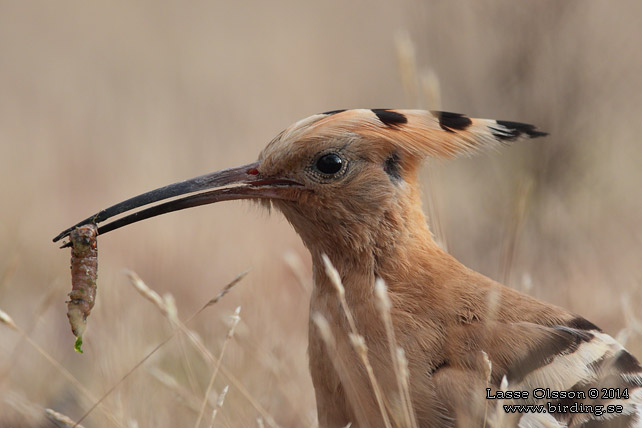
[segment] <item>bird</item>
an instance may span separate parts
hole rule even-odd
[[[151,206],[99,227],[99,235],[160,214],[227,200],[252,199],[281,212],[296,231],[311,255],[314,287],[311,295],[308,353],[320,427],[642,427],[642,366],[632,354],[593,323],[570,311],[514,290],[464,266],[434,241],[421,202],[418,172],[427,158],[451,158],[547,135],[532,125],[518,122],[473,118],[452,112],[393,109],[347,109],[315,114],[291,125],[268,143],[255,162],[165,186],[107,208],[60,233],[54,240],[65,238],[74,227],[88,223],[97,224],[127,211],[177,196],[183,197]],[[381,289],[389,303],[390,331],[381,310]]]

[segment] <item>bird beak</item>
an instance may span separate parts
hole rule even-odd
[[[293,199],[292,187],[304,187],[300,184],[290,180],[272,177],[266,178],[261,177],[258,170],[259,162],[255,162],[235,168],[226,169],[162,187],[129,199],[107,208],[63,231],[52,240],[56,242],[66,237],[77,227],[89,223],[98,224],[108,219],[131,210],[159,201],[190,193],[201,192],[150,207],[128,215],[98,228],[98,233],[102,234],[136,222],[162,214],[193,207],[223,201],[241,199]],[[71,245],[67,243],[62,248]]]

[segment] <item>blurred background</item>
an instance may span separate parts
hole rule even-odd
[[[191,1],[0,1],[0,307],[17,325],[0,325],[0,427],[50,427],[46,407],[78,419],[105,393],[105,401],[82,422],[85,427],[162,427],[195,426],[213,365],[185,334],[177,334],[119,384],[119,380],[174,331],[160,310],[133,290],[124,268],[134,270],[154,291],[174,296],[180,319],[189,318],[239,273],[253,269],[221,302],[203,311],[186,325],[216,358],[221,355],[234,309],[241,305],[241,321],[224,351],[222,371],[217,374],[201,426],[209,426],[219,392],[231,385],[213,426],[316,426],[315,405],[306,356],[310,260],[298,237],[279,213],[270,214],[249,202],[232,202],[170,214],[132,226],[101,238],[97,303],[89,320],[83,355],[75,353],[64,302],[70,289],[69,254],[50,241],[60,230],[117,201],[183,179],[252,161],[272,137],[298,119],[319,112],[343,108],[439,108],[472,116],[534,123],[552,136],[474,157],[445,162],[430,162],[422,173],[426,211],[438,240],[465,264],[511,286],[584,315],[642,357],[641,315],[642,301],[642,119],[642,2],[631,0],[616,3],[586,0],[513,2],[509,0],[429,1]]]

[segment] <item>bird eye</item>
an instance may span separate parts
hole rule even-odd
[[[321,173],[330,175],[335,174],[341,170],[343,166],[344,162],[338,155],[334,153],[330,153],[322,156],[318,159],[316,163],[316,167]]]

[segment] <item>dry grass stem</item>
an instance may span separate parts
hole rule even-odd
[[[425,191],[428,215],[428,221],[431,225],[430,229],[433,235],[433,239],[444,251],[448,251],[449,245],[444,222],[443,222],[439,207],[439,189],[444,187],[441,186],[442,181],[438,168],[438,160],[428,159],[425,164],[425,173],[427,178],[425,181]]]
[[[167,343],[180,331],[187,331],[185,324],[178,319],[176,308],[171,297],[161,298],[160,295],[147,286],[135,272],[126,270],[126,273],[135,289],[145,298],[151,301],[160,311],[165,316],[172,322],[177,324],[179,327],[174,329],[171,334],[162,341],[137,363],[101,396],[97,401],[92,399],[95,403],[81,417],[77,423],[81,422],[107,397],[123,382],[158,350]],[[227,293],[245,274],[241,274],[225,287],[219,294],[200,309],[189,317],[186,322],[190,321],[208,307],[219,301],[221,297]]]
[[[328,355],[332,363],[335,370],[342,380],[349,383],[351,382],[351,378],[344,367],[339,360],[336,345],[336,341],[328,321],[320,312],[314,312],[311,316],[312,321],[317,328],[325,345],[328,352]]]
[[[306,273],[301,259],[298,254],[291,251],[289,251],[284,254],[283,258],[286,264],[296,278],[297,283],[306,294],[310,293],[312,289],[312,285]]]
[[[363,337],[359,334],[352,314],[347,303],[345,296],[345,290],[338,272],[329,259],[324,253],[322,257],[325,267],[326,273],[337,291],[341,306],[349,324],[350,330],[349,338],[351,343],[365,366],[371,385],[373,389],[378,406],[386,427],[391,427],[390,420],[384,402],[382,393],[369,360],[368,355],[367,346]]]
[[[366,369],[369,378],[374,391],[375,397],[381,414],[383,418],[384,424],[387,428],[392,428],[389,416],[384,403],[382,391],[374,374],[374,371],[370,363],[368,356],[368,349],[363,336],[356,334],[350,334],[349,336],[351,344],[357,352]]]
[[[29,323],[21,335],[20,340],[13,348],[10,355],[7,359],[3,366],[0,367],[0,391],[2,389],[4,382],[8,380],[8,373],[14,368],[17,361],[20,357],[21,344],[25,341],[24,337],[30,336],[49,306],[53,303],[56,297],[60,295],[61,286],[54,286],[52,283],[47,292],[41,299],[33,312]],[[9,315],[0,310],[0,323],[6,325],[16,332],[17,328],[14,323],[13,328],[10,324],[14,322]],[[1,319],[6,316],[8,319],[9,323],[5,323],[6,320]]]
[[[241,394],[267,422],[272,428],[278,428],[279,426],[274,419],[260,403],[251,394],[239,380],[224,366],[220,366],[220,371]],[[210,364],[215,364],[216,359],[202,342],[197,334],[186,327],[184,323],[180,323],[179,328],[191,342],[196,349],[198,350],[200,355]]]
[[[244,386],[225,366],[221,365],[220,367],[220,371],[241,394],[263,417],[272,428],[278,428],[279,426],[274,419],[260,403],[251,394]],[[216,364],[216,359],[203,343],[198,334],[187,327],[184,322],[179,322],[177,329],[181,331],[189,340],[205,361],[211,364]],[[186,322],[190,321],[194,317],[190,317]]]
[[[168,337],[161,342],[155,347],[142,359],[138,362],[115,383],[97,400],[92,399],[94,403],[81,417],[76,423],[79,424],[87,417],[99,406],[101,406],[103,401],[116,390],[117,387],[122,383],[133,373],[158,350],[172,339],[176,334],[178,330],[174,330]]]
[[[439,109],[441,104],[440,88],[439,79],[435,71],[431,69],[421,74],[421,79],[417,78],[420,74],[417,64],[414,43],[410,36],[407,32],[399,32],[395,39],[398,63],[402,85],[410,104],[422,108],[422,99],[427,103],[428,108]],[[428,209],[428,218],[435,241],[446,251],[449,246],[438,202],[438,189],[442,187],[434,162],[428,160],[425,167],[427,176],[426,185],[426,201]],[[419,97],[418,83],[419,79],[421,86],[423,97]]]
[[[48,408],[44,410],[48,419],[57,426],[63,428],[70,428],[74,427],[81,428],[85,428],[81,425],[77,424],[70,418],[65,415]]]
[[[398,66],[402,85],[406,97],[411,101],[411,105],[418,105],[417,74],[417,69],[415,47],[409,34],[405,31],[399,31],[395,37],[395,44],[397,55]]]
[[[207,401],[220,367],[224,353],[228,344],[231,340],[234,334],[234,330],[240,321],[240,311],[241,307],[239,305],[231,317],[231,325],[227,335],[224,341],[218,358],[206,389],[197,420],[195,424],[195,428],[199,427],[204,414]]]
[[[501,283],[508,284],[513,266],[520,235],[523,228],[527,211],[528,203],[533,192],[535,182],[531,179],[524,179],[517,185],[515,203],[511,219],[507,223],[504,240],[503,252],[499,277]]]
[[[348,321],[350,329],[352,334],[358,335],[358,333],[354,319],[345,298],[345,290],[340,275],[327,256],[323,253],[322,257],[325,267],[325,271],[338,294],[341,306]]]
[[[642,335],[642,321],[637,318],[631,305],[631,299],[630,294],[626,293],[621,296],[621,304],[626,326],[620,330],[616,336],[616,340],[625,346],[631,336],[635,334]]]
[[[211,299],[200,309],[184,321],[180,321],[178,318],[169,320],[177,324],[177,329],[172,332],[172,335],[160,344],[145,357],[145,359],[149,358],[152,354],[167,342],[180,330],[191,342],[208,363],[215,364],[217,360],[202,342],[199,336],[185,325],[205,309],[215,304],[225,295],[230,291],[232,287],[238,283],[249,271],[249,269],[236,277],[219,292],[215,297]],[[268,423],[273,428],[279,427],[275,420],[249,392],[237,378],[228,370],[224,366],[220,366],[220,371],[230,382]],[[162,314],[169,317],[172,312],[167,310],[164,300],[162,305],[156,305]],[[133,285],[140,285],[136,280]]]
[[[184,337],[179,334],[178,340],[180,351],[183,357],[181,361],[186,373],[188,381],[193,392],[198,390],[198,384],[191,362],[191,360],[188,356]],[[166,310],[165,315],[173,327],[177,327],[180,323],[178,316],[178,312],[173,294],[167,293],[163,297],[163,301]]]
[[[349,367],[342,363],[339,358],[337,352],[336,341],[328,321],[320,312],[313,312],[310,317],[317,328],[325,345],[328,352],[327,353],[334,368],[342,381],[346,386],[346,390],[353,386],[352,376],[350,376]]]
[[[200,399],[196,397],[193,393],[180,385],[176,380],[176,379],[169,374],[155,367],[152,367],[147,370],[150,375],[165,387],[174,392],[174,393],[183,404],[196,413],[198,413],[200,409]]]
[[[394,370],[398,388],[399,397],[402,408],[403,426],[406,427],[416,428],[417,424],[413,409],[412,404],[409,400],[410,395],[408,385],[404,380],[402,372],[402,368],[399,363],[395,334],[391,316],[391,304],[385,283],[380,277],[375,280],[375,301],[385,326],[391,358],[391,362]]]
[[[33,340],[31,338],[27,333],[18,327],[10,316],[0,309],[0,318],[1,322],[20,334],[27,343],[31,346],[41,355],[54,366],[55,369],[61,374],[84,395],[84,397],[91,401],[96,401],[92,393],[52,356]],[[114,414],[109,411],[104,407],[101,406],[101,410],[108,419],[115,425],[124,428],[124,424],[115,417]]]
[[[436,72],[432,69],[429,69],[422,72],[420,76],[420,82],[423,98],[425,101],[426,108],[430,110],[441,110],[441,94],[439,78]]]
[[[403,348],[399,347],[396,349],[397,359],[399,367],[400,376],[403,383],[403,391],[405,395],[404,400],[408,406],[408,411],[411,417],[411,422],[413,427],[417,426],[416,418],[412,404],[412,400],[410,394],[410,380],[409,382],[410,374],[408,368],[408,362]]]

